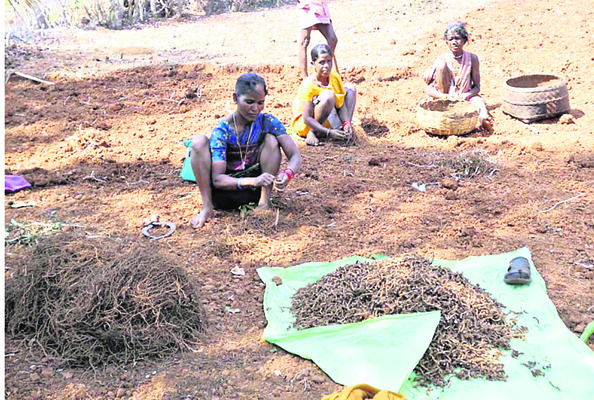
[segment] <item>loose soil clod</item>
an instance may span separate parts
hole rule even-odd
[[[391,259],[345,266],[298,291],[293,298],[292,311],[296,318],[296,326],[300,329],[331,324],[341,324],[358,322],[371,318],[392,314],[401,314],[441,310],[441,319],[429,348],[415,369],[417,384],[443,386],[447,384],[446,378],[450,373],[461,379],[482,377],[491,380],[505,380],[506,376],[502,364],[498,362],[498,349],[509,349],[509,340],[513,336],[512,325],[506,321],[499,304],[484,290],[472,284],[460,274],[432,264],[427,260],[418,256],[408,256],[399,261]]]
[[[45,237],[29,250],[6,287],[6,331],[8,336],[25,339],[27,343],[38,345],[45,354],[57,357],[68,366],[90,366],[113,362],[128,362],[153,357],[163,357],[177,350],[189,349],[202,335],[206,325],[205,313],[199,298],[198,286],[173,259],[155,252],[154,246],[134,240],[129,243],[109,239],[89,239],[80,234],[66,232]]]

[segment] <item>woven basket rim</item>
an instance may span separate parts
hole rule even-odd
[[[539,73],[521,74],[511,77],[505,80],[503,89],[516,92],[522,92],[526,93],[530,92],[545,91],[565,86],[567,85],[567,81],[565,77],[561,75],[554,73],[550,73],[542,72],[544,73]],[[531,76],[551,76],[563,82],[550,85],[539,87],[530,87],[524,88],[510,85],[509,82],[515,79],[525,77],[529,77]]]
[[[417,107],[417,111],[421,111],[425,114],[441,115],[449,119],[466,119],[469,117],[473,117],[479,113],[478,108],[473,104],[469,102],[463,101],[458,102],[465,105],[468,110],[460,111],[443,111],[431,110],[424,107],[424,105],[431,103],[437,103],[441,102],[448,103],[456,103],[449,100],[444,100],[440,99],[438,100],[424,100],[418,103]]]

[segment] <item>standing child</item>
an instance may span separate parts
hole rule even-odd
[[[427,94],[433,98],[437,99],[460,100],[469,101],[477,106],[479,110],[479,120],[482,126],[488,130],[492,130],[492,121],[489,115],[485,102],[479,94],[480,90],[480,81],[479,60],[477,55],[463,50],[464,46],[468,40],[468,34],[464,23],[457,21],[447,26],[443,37],[451,51],[438,57],[431,68],[422,76],[427,84]]]
[[[293,121],[290,129],[299,136],[306,138],[306,144],[314,146],[318,145],[321,138],[349,141],[353,136],[351,121],[356,103],[356,90],[354,85],[350,84],[343,85],[340,75],[332,70],[333,61],[332,52],[329,46],[325,44],[318,44],[311,50],[312,65],[315,71],[301,82],[296,99],[293,104]]]
[[[298,59],[299,66],[303,78],[308,77],[308,65],[307,54],[312,29],[319,30],[325,38],[333,54],[334,54],[338,39],[333,28],[330,16],[327,0],[297,0],[297,6],[299,17],[299,23],[300,33]]]
[[[284,190],[294,175],[299,171],[301,164],[301,156],[296,145],[288,135],[282,123],[274,116],[262,113],[267,92],[266,84],[263,78],[253,73],[248,73],[241,76],[236,83],[233,99],[237,106],[235,111],[220,121],[214,128],[210,137],[200,134],[193,137],[190,159],[193,172],[199,187],[202,199],[202,211],[191,219],[191,225],[196,228],[202,227],[209,218],[213,216],[215,209],[234,209],[251,202],[258,202],[259,209],[268,209],[273,183],[280,190]],[[279,173],[281,158],[280,148],[288,158],[287,168]]]

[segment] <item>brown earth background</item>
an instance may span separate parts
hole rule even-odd
[[[594,317],[593,118],[594,11],[587,0],[466,1],[386,1],[338,0],[329,3],[338,37],[337,60],[344,79],[358,86],[357,131],[367,138],[355,147],[328,146],[313,149],[297,141],[305,161],[301,172],[284,194],[277,194],[277,208],[269,215],[249,215],[243,219],[237,213],[221,212],[201,230],[191,230],[187,221],[201,209],[198,187],[178,178],[186,151],[181,141],[199,133],[208,133],[220,118],[232,110],[231,94],[236,79],[242,72],[257,71],[268,81],[267,110],[288,124],[295,91],[300,81],[296,67],[297,27],[294,8],[190,18],[120,31],[57,29],[34,37],[9,59],[6,67],[57,82],[53,87],[11,77],[5,88],[5,173],[21,174],[33,183],[33,188],[5,196],[6,220],[79,225],[91,236],[140,236],[143,219],[155,215],[179,225],[173,237],[154,243],[154,251],[174,255],[201,284],[212,332],[193,353],[125,366],[101,366],[95,370],[60,369],[54,360],[30,352],[22,343],[6,340],[6,397],[12,399],[317,399],[340,388],[314,365],[260,340],[266,322],[262,308],[263,287],[254,270],[261,266],[287,266],[310,261],[329,261],[353,255],[418,253],[428,257],[454,259],[505,252],[527,246],[565,325],[578,336]],[[464,137],[433,138],[417,127],[415,110],[425,87],[419,76],[446,47],[442,39],[445,24],[458,18],[468,23],[471,39],[466,48],[481,59],[482,93],[496,122],[494,133],[476,132]],[[567,77],[573,120],[552,119],[527,125],[501,112],[501,88],[507,77],[530,72],[550,72]],[[424,193],[412,189],[411,182],[435,182],[435,166],[469,152],[480,151],[498,166],[495,174],[461,181],[457,191],[434,185]],[[6,280],[23,251],[17,246],[6,246]],[[35,208],[11,209],[8,202],[35,201]],[[247,275],[234,277],[229,270],[239,264]],[[312,44],[323,41],[315,31]],[[228,308],[240,308],[239,314],[229,314]]]

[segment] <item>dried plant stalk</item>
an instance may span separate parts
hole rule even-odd
[[[39,345],[44,353],[57,357],[65,364],[72,366],[85,366],[111,362],[128,362],[151,357],[162,357],[181,349],[187,349],[200,338],[206,327],[205,311],[200,301],[197,283],[189,279],[185,271],[177,265],[176,260],[160,254],[144,242],[135,240],[128,243],[111,239],[89,239],[79,234],[67,232],[40,238],[38,244],[28,249],[21,265],[16,268],[16,274],[6,282],[6,333],[12,337],[23,338],[29,343]]]

